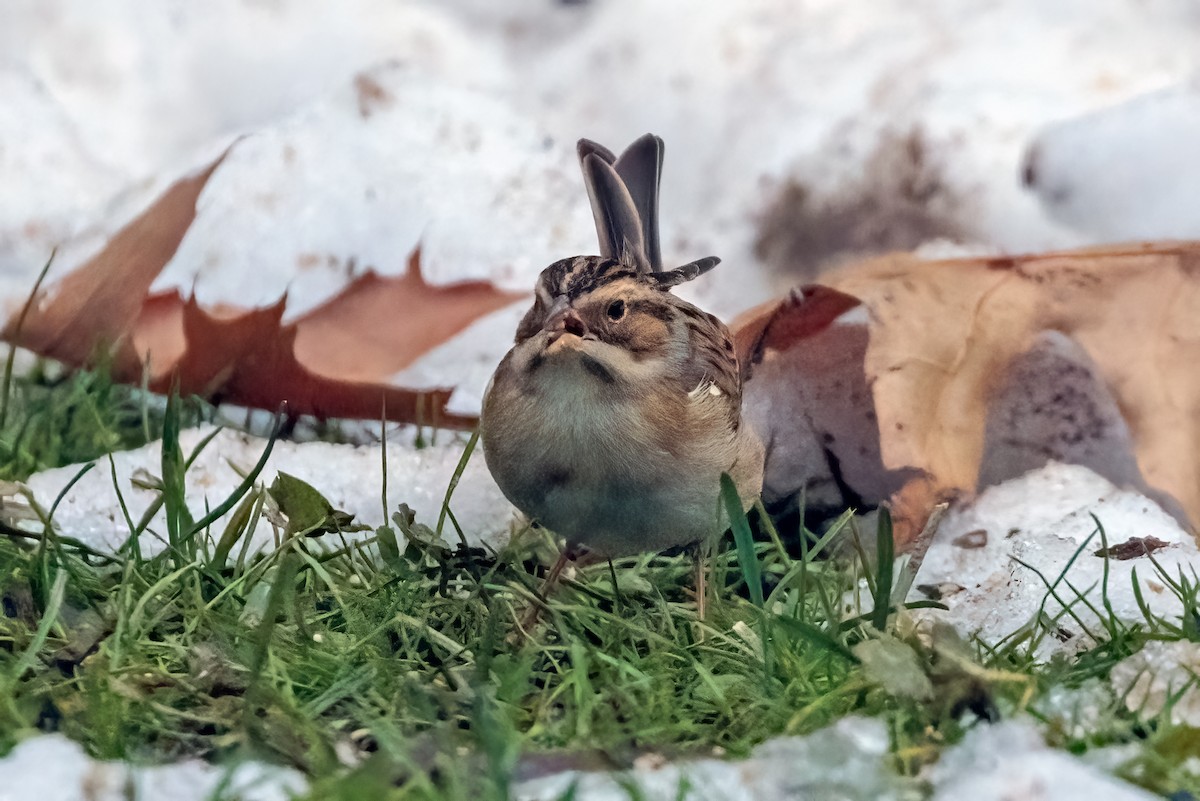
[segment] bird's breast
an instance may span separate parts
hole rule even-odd
[[[720,449],[693,447],[711,438],[702,430],[687,431],[688,442],[664,443],[662,421],[646,414],[645,398],[627,398],[589,391],[587,384],[554,393],[522,393],[517,382],[497,381],[485,405],[483,427],[484,456],[500,488],[514,505],[547,528],[576,543],[610,556],[656,550],[692,542],[716,533],[719,474],[728,467],[706,457],[719,454]],[[703,452],[706,459],[693,458]]]

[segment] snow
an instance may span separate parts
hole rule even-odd
[[[1032,142],[1025,163],[1025,180],[1050,216],[1096,239],[1200,238],[1200,213],[1194,202],[1194,188],[1200,179],[1200,155],[1194,145],[1200,135],[1200,87],[1189,85],[1162,90],[1046,127]]]
[[[0,801],[120,801],[131,798],[169,798],[175,801],[206,801],[217,796],[245,801],[286,801],[305,791],[306,783],[297,771],[249,761],[227,767],[217,767],[195,760],[160,766],[132,766],[124,763],[99,761],[88,757],[81,747],[60,735],[47,735],[25,740],[0,760],[0,774],[6,778],[0,790]]]
[[[933,788],[932,801],[957,801],[962,798],[977,801],[1005,801],[1018,798],[1027,801],[1091,801],[1098,799],[1109,801],[1148,801],[1159,797],[1113,777],[1075,757],[1048,747],[1030,721],[1018,720],[991,725],[980,725],[969,731],[960,744],[949,750],[929,772]]]
[[[347,82],[359,70],[390,59],[408,59],[435,73],[483,85],[504,80],[503,66],[482,42],[462,37],[456,24],[429,4],[350,0],[325,9],[300,2],[248,2],[244,0],[211,0],[201,9],[185,2],[163,2],[148,7],[134,0],[15,0],[5,4],[0,39],[7,61],[34,73],[104,160],[135,179],[168,167],[197,147],[266,125]]]
[[[465,441],[445,431],[436,443],[416,449],[410,432],[389,436],[386,516],[381,495],[383,480],[381,447],[320,443],[277,442],[259,482],[269,485],[279,470],[300,477],[317,489],[335,508],[355,515],[355,521],[374,528],[388,521],[401,503],[407,503],[416,513],[417,521],[433,526],[437,522],[446,489],[462,455]],[[114,550],[128,537],[129,527],[120,511],[117,492],[122,496],[132,519],[138,521],[159,492],[139,487],[133,479],[161,475],[161,442],[155,442],[139,449],[112,454],[115,477],[104,459],[78,481],[58,506],[53,520],[59,529],[95,548]],[[188,506],[197,518],[229,496],[261,456],[267,440],[225,429],[211,441],[189,469],[186,480]],[[450,505],[471,544],[487,543],[498,546],[505,541],[517,517],[488,474],[480,452],[476,451],[466,468]],[[29,489],[42,508],[49,508],[81,468],[73,466],[37,473],[28,480]],[[146,552],[159,551],[166,536],[165,515],[160,509],[141,542]],[[180,444],[186,459],[212,430],[211,426],[182,431]],[[255,548],[268,548],[275,543],[275,533],[266,520],[259,521],[252,541]],[[443,534],[450,543],[457,542],[457,533],[447,526]],[[218,538],[226,518],[220,519],[210,529]]]
[[[41,82],[26,72],[0,66],[0,147],[0,183],[9,189],[0,194],[0,296],[10,302],[28,295],[34,277],[56,244],[74,235],[81,219],[91,212],[98,198],[104,197],[119,174],[105,166],[69,122],[64,111]],[[11,147],[10,142],[21,142],[21,147]]]
[[[1113,704],[1115,688],[1107,681],[1094,677],[1084,681],[1077,686],[1053,685],[1035,699],[1033,706],[1048,730],[1062,733],[1064,737],[1079,741],[1085,740],[1108,723],[1108,716]],[[1091,763],[1098,764],[1113,757],[1112,750],[1101,754],[1098,749],[1085,754]],[[1115,771],[1119,763],[1107,765]],[[1139,749],[1135,744],[1133,750],[1135,756]]]
[[[986,490],[972,503],[952,509],[941,524],[915,580],[910,600],[928,598],[922,587],[940,587],[939,598],[950,610],[921,612],[921,618],[949,622],[965,635],[978,635],[984,642],[995,645],[1034,621],[1041,609],[1058,623],[1056,630],[1041,636],[1034,653],[1043,659],[1055,653],[1073,654],[1092,645],[1105,634],[1093,609],[1105,610],[1104,570],[1108,570],[1106,601],[1113,615],[1126,622],[1146,622],[1134,593],[1134,571],[1148,607],[1154,615],[1179,620],[1183,606],[1156,568],[1173,577],[1200,561],[1195,539],[1158,505],[1138,492],[1121,489],[1084,467],[1054,463]],[[1154,538],[1166,544],[1150,558],[1106,559],[1094,555],[1102,546],[1096,523],[1103,526],[1110,548],[1134,538]],[[1049,594],[1047,583],[1056,584],[1057,599]],[[1063,601],[1071,605],[1071,613],[1063,614]],[[1081,604],[1078,593],[1089,601]]]

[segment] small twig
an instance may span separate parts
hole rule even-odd
[[[115,564],[121,561],[115,556],[96,550],[76,539],[58,535],[57,540],[60,545],[69,547],[91,558],[100,560],[107,564]],[[29,541],[39,543],[45,538],[45,534],[25,531],[0,520],[0,535],[13,539]]]

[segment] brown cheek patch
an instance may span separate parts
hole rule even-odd
[[[624,347],[636,358],[665,353],[669,344],[670,336],[669,320],[673,318],[670,308],[664,309],[656,304],[630,303],[626,316],[619,322],[609,324],[609,338],[612,344]]]

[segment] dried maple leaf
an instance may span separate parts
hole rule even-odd
[[[832,325],[818,304],[796,303],[793,298],[759,310],[738,328],[742,351],[754,365],[746,390],[749,404],[764,394],[775,404],[786,381],[761,366],[795,361],[793,353],[810,349],[823,336],[842,343],[864,327],[869,337],[858,361],[853,351],[839,375],[843,380],[860,370],[871,390],[870,426],[878,434],[878,468],[865,455],[866,470],[909,471],[906,482],[891,494],[899,541],[913,537],[935,501],[976,492],[982,481],[1004,477],[988,463],[1003,457],[1027,468],[1029,459],[1074,457],[1103,471],[1125,445],[1130,451],[1129,464],[1112,467],[1123,481],[1156,494],[1168,509],[1194,524],[1200,518],[1200,374],[1193,367],[1200,359],[1200,243],[1158,243],[999,259],[970,259],[927,262],[908,255],[889,256],[852,266],[828,277],[826,288],[807,292],[814,298],[831,291],[861,303],[867,315],[859,325]],[[767,420],[768,442],[795,420]],[[1045,356],[1041,371],[1024,369]],[[1006,425],[1027,427],[1014,435]],[[1034,417],[1034,426],[1013,411]],[[1071,391],[1054,392],[1057,381]],[[1028,403],[1039,392],[1044,401]]]
[[[526,297],[527,293],[502,292],[483,280],[462,282],[443,287],[427,284],[421,275],[419,253],[413,253],[406,274],[389,278],[367,271],[330,300],[296,320],[295,356],[300,365],[321,375],[348,381],[369,381],[389,377],[413,363],[419,357],[455,335],[477,318]]]
[[[175,183],[134,220],[115,234],[101,251],[37,298],[19,329],[12,320],[1,334],[6,340],[74,366],[86,365],[99,353],[114,347],[112,367],[116,379],[137,384],[147,374],[151,389],[165,393],[176,381],[182,391],[255,408],[275,409],[285,402],[291,414],[377,419],[383,413],[391,420],[460,427],[472,425],[474,419],[446,412],[451,389],[412,390],[389,384],[392,376],[478,318],[524,297],[524,293],[504,292],[481,280],[434,287],[422,279],[418,253],[410,254],[407,272],[398,276],[381,276],[369,271],[353,280],[340,293],[291,323],[283,323],[286,297],[266,308],[206,308],[174,291],[148,294],[152,283],[175,253],[195,216],[195,203],[220,159],[199,172]]]
[[[141,311],[143,302],[152,283],[176,251],[195,216],[195,203],[208,180],[221,162],[220,158],[202,170],[173,184],[141,214],[113,235],[102,250],[36,299],[17,332],[15,318],[11,319],[0,334],[7,341],[73,365],[83,364],[95,356],[97,348],[113,345],[129,334]]]

